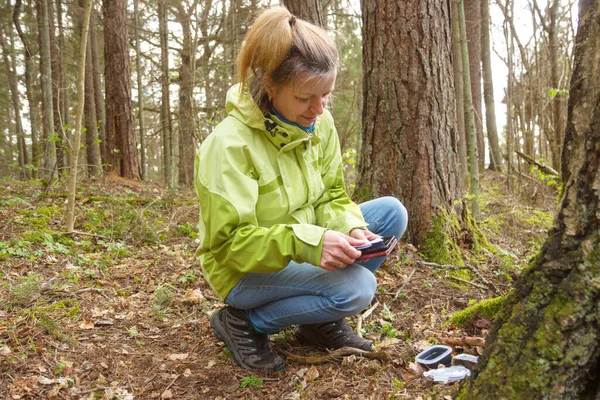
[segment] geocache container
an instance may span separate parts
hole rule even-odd
[[[447,367],[451,365],[452,357],[452,348],[448,346],[442,345],[435,345],[431,347],[418,354],[415,360],[417,362],[423,366],[430,369],[436,369],[441,364]]]

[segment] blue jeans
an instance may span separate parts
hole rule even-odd
[[[359,313],[369,305],[375,293],[377,284],[374,273],[387,257],[378,257],[359,263],[349,265],[344,269],[329,271],[307,263],[300,264],[292,261],[283,270],[273,273],[248,273],[238,282],[225,299],[226,304],[245,311],[255,329],[264,333],[275,333],[287,326],[299,324],[313,324],[333,321]],[[405,232],[408,218],[406,208],[394,197],[383,197],[360,204],[360,208],[371,232],[383,236],[394,235],[399,240]]]

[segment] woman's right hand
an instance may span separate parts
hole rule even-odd
[[[333,271],[339,268],[345,268],[348,264],[352,264],[361,254],[361,252],[353,247],[367,243],[365,241],[354,238],[332,230],[326,230],[324,238],[320,267],[329,271]]]

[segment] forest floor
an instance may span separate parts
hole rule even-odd
[[[288,360],[286,368],[280,373],[251,372],[236,366],[222,342],[215,338],[209,326],[209,315],[222,305],[202,277],[199,263],[193,260],[197,206],[193,192],[171,193],[162,187],[116,179],[88,180],[78,186],[76,235],[64,235],[65,189],[57,185],[44,192],[40,182],[1,181],[0,201],[0,399],[405,399],[452,399],[459,383],[439,384],[424,376],[414,361],[415,355],[435,343],[451,344],[455,353],[482,354],[481,346],[492,323],[489,318],[475,317],[462,328],[447,322],[451,314],[481,300],[497,296],[492,286],[505,294],[545,238],[556,210],[556,191],[534,178],[526,178],[518,189],[508,190],[505,176],[487,172],[482,177],[482,229],[491,245],[470,259],[484,280],[466,270],[460,272],[423,266],[420,253],[410,244],[403,243],[376,273],[380,288],[369,310],[350,321],[355,326],[360,323],[362,335],[376,340],[378,360],[352,355],[334,357],[323,350],[298,345],[290,329],[273,337],[273,348]]]

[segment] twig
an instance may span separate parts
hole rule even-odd
[[[361,339],[363,337],[362,334],[361,329],[362,331],[362,324],[363,320],[362,315],[359,315],[358,318],[357,323],[355,329],[357,337],[358,335]]]
[[[180,376],[181,375],[176,375],[174,379],[171,382],[161,393],[163,393],[167,391],[175,382]]]
[[[387,360],[391,358],[388,353],[383,351],[371,352],[351,347],[345,346],[322,356],[301,356],[285,351],[284,352],[287,358],[293,361],[304,364],[317,364],[331,361],[331,360],[344,357],[344,356],[355,355],[370,359]]]
[[[94,237],[107,240],[109,240],[111,239],[105,236],[89,233],[77,231],[73,230],[75,231],[69,232],[63,232],[58,234],[63,235],[74,235],[87,236]]]
[[[394,295],[394,299],[396,299],[403,290],[404,288],[408,283],[416,271],[418,266],[418,263],[415,263],[411,272],[404,283],[403,284],[400,288]]]
[[[487,287],[471,282],[460,278],[449,275],[446,276],[449,277],[449,278],[460,282],[468,284],[481,289],[485,290],[489,289]]]
[[[98,391],[104,391],[108,389],[115,389],[120,387],[104,386],[100,386],[102,387],[98,387],[79,392],[80,391],[76,392],[76,396],[77,394],[78,396],[87,394]]]
[[[502,292],[492,283],[487,281],[474,267],[466,265],[465,266],[447,265],[442,265],[430,262],[421,261],[417,261],[418,266],[423,266],[440,269],[458,270],[467,269],[473,272],[481,282],[489,288],[493,289],[498,295],[502,295]]]
[[[380,304],[378,300],[374,305],[362,314],[361,316],[363,319],[367,319],[374,311]]]

